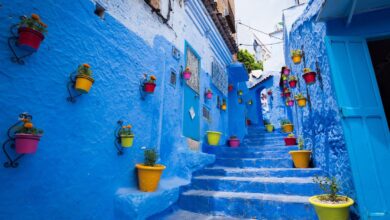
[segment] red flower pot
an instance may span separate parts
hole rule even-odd
[[[156,85],[155,83],[145,82],[144,85],[144,91],[148,93],[153,93],[155,89]]]
[[[247,119],[246,122],[247,125],[251,125],[251,120]]]
[[[184,73],[183,71],[183,77],[185,80],[189,80],[191,78],[191,74],[193,73],[185,71]]]
[[[231,139],[229,139],[229,146],[233,148],[238,147],[240,144],[240,140],[235,138]]]
[[[314,72],[310,72],[303,74],[303,77],[306,83],[306,84],[310,85],[315,83],[316,81],[316,73]]]
[[[38,146],[39,140],[40,142],[41,135],[25,134],[16,134],[15,137],[15,145],[16,153],[21,154],[31,154],[36,152]]]
[[[295,88],[297,83],[297,80],[291,80],[290,82],[289,80],[289,84],[291,88]]]
[[[284,93],[285,98],[286,97],[290,97],[291,96],[291,92],[286,92],[288,93]]]
[[[233,85],[229,85],[228,88],[228,90],[229,92],[233,90]]]
[[[288,138],[284,138],[285,144],[287,146],[296,145],[297,143],[296,142],[296,138],[294,137],[295,138],[286,137]]]
[[[212,93],[211,92],[207,92],[206,95],[207,100],[208,99],[212,99]]]
[[[268,91],[267,93],[270,97],[272,95],[272,91]]]
[[[24,49],[31,51],[37,51],[40,45],[41,41],[45,40],[44,39],[44,35],[41,32],[34,30],[30,28],[24,27],[22,27],[18,29],[19,36],[18,41],[18,46]]]

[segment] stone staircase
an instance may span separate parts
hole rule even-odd
[[[183,188],[178,202],[176,211],[154,219],[217,219],[232,219],[309,220],[317,219],[313,208],[308,202],[309,196],[320,193],[319,188],[311,182],[314,175],[321,175],[321,170],[316,168],[308,169],[295,169],[287,151],[298,148],[295,146],[285,147],[283,139],[286,135],[278,132],[270,133],[265,133],[263,128],[250,128],[249,133],[239,148],[231,148],[224,146],[219,146],[213,149],[217,159],[213,165],[195,173],[190,185]]]

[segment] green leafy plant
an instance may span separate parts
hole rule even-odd
[[[298,142],[298,148],[299,150],[303,150],[304,148],[304,141],[302,137],[300,136],[299,135]]]
[[[336,194],[339,192],[339,186],[337,181],[335,177],[322,177],[316,176],[313,178],[313,182],[319,185],[320,189],[326,194],[317,196],[317,198],[321,201],[327,201],[335,203],[343,201],[348,201],[348,198],[345,196],[340,196]]]
[[[23,16],[21,16],[19,24],[19,27],[25,27],[30,28],[37,31],[42,33],[43,34],[47,33],[47,25],[41,21],[39,15],[35,14],[32,14],[31,17]]]
[[[154,149],[145,149],[144,152],[144,165],[147,166],[153,166],[151,167],[155,166],[157,159],[157,155],[158,157],[156,150]]]
[[[289,81],[296,81],[297,79],[297,77],[293,75],[290,75],[289,77]]]
[[[305,73],[311,72],[313,71],[309,68],[304,68],[303,71]]]
[[[298,94],[294,96],[296,100],[301,99],[306,99],[306,98],[302,93],[298,93]]]
[[[122,127],[119,132],[119,135],[122,136],[126,136],[133,135],[133,132],[131,130],[132,126],[130,125],[125,125],[127,126],[122,126]]]
[[[302,51],[298,49],[296,50],[291,50],[291,56],[302,56]]]
[[[23,122],[23,126],[16,127],[15,134],[28,134],[37,135],[41,135],[43,134],[43,130],[34,127],[33,124],[30,119],[27,119],[25,118],[20,120],[24,121]]]
[[[290,120],[286,119],[281,119],[283,120],[280,120],[282,127],[284,125],[291,124]]]
[[[287,137],[290,138],[294,138],[296,136],[292,133],[290,133],[290,135],[289,133]]]
[[[270,125],[271,124],[269,120],[268,119],[264,119],[263,121],[264,125]]]
[[[86,63],[85,63],[81,65],[80,64],[77,70],[77,75],[84,75],[92,77],[90,76],[92,76],[92,72],[90,68],[90,65]]]
[[[255,60],[254,55],[250,54],[246,49],[242,50],[238,50],[240,51],[237,53],[237,58],[239,62],[243,63],[249,73],[253,70],[263,70],[263,63]]]

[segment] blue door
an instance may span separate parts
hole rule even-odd
[[[189,67],[192,74],[190,80],[186,81],[184,88],[184,102],[183,135],[194,140],[199,141],[200,139],[200,118],[199,107],[200,103],[199,92],[199,84],[200,62],[200,57],[190,45],[187,42],[185,45],[185,59],[186,67]]]
[[[362,219],[376,219],[386,220],[390,219],[390,138],[389,131],[369,53],[365,38],[353,37],[328,37],[326,40],[328,53],[330,60],[332,77],[337,97],[347,147],[349,155],[354,182],[356,189],[359,209]]]

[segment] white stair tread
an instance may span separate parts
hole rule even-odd
[[[254,199],[268,201],[272,201],[290,203],[308,203],[308,201],[309,197],[305,196],[290,195],[278,194],[270,194],[258,193],[236,192],[217,191],[197,190],[190,190],[188,191],[183,193],[183,195],[190,196],[200,196],[207,197],[224,198],[228,199],[232,198],[247,199]]]
[[[204,169],[213,170],[217,170],[221,169],[227,172],[248,172],[275,171],[308,171],[306,172],[314,171],[318,171],[321,169],[319,168],[239,168],[220,166],[215,166],[211,167],[208,167]]]
[[[164,220],[238,220],[243,218],[236,218],[228,216],[222,213],[219,216],[218,213],[213,215],[208,215],[197,213],[192,212],[183,210],[179,210],[164,218]]]
[[[222,180],[235,181],[239,182],[241,181],[265,183],[293,183],[302,184],[313,183],[313,181],[312,177],[245,177],[225,176],[209,176],[203,175],[205,176],[198,176],[194,177],[194,179],[207,180]]]

